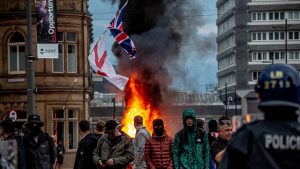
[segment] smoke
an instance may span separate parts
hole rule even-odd
[[[146,69],[154,75],[152,81],[158,81],[159,85],[163,91],[171,88],[180,89],[184,89],[194,91],[199,91],[200,85],[206,83],[202,81],[208,79],[213,82],[214,77],[208,78],[206,70],[212,66],[211,62],[216,60],[208,56],[213,56],[216,48],[215,40],[216,34],[212,32],[201,33],[205,24],[204,13],[201,2],[188,0],[129,0],[128,4],[125,10],[123,23],[124,31],[130,35],[134,42],[137,50],[137,58],[131,62],[127,55],[117,44],[113,45],[112,50],[118,59],[120,71],[128,76],[137,71],[142,71]],[[119,4],[120,8],[125,2],[124,0]]]

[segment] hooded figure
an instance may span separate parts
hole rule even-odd
[[[183,168],[188,169],[209,169],[210,163],[210,153],[208,137],[206,133],[201,129],[197,127],[196,122],[196,117],[195,112],[189,108],[184,110],[182,118],[184,128],[178,132],[175,136],[173,149],[173,153],[174,169],[179,169]]]

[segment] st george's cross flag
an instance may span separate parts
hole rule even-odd
[[[93,70],[98,74],[102,76],[107,80],[114,85],[119,89],[122,91],[123,91],[128,81],[128,78],[117,74],[116,73],[114,69],[107,56],[106,47],[106,38],[104,34],[103,34],[101,38],[95,45],[88,59]]]
[[[122,22],[123,18],[124,10],[128,2],[128,0],[127,0],[120,10],[118,10],[115,16],[108,27],[115,40],[125,51],[128,55],[129,55],[130,59],[134,59],[136,54],[136,49],[134,44],[132,40],[123,30]]]

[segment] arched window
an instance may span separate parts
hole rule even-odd
[[[25,72],[25,41],[23,37],[20,33],[14,33],[9,40],[8,45],[8,73],[11,74],[24,74]]]

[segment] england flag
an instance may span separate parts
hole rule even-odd
[[[123,91],[128,81],[128,78],[117,74],[116,73],[114,69],[107,56],[106,47],[106,39],[104,33],[101,38],[95,45],[92,52],[88,59],[93,70],[98,74],[102,76],[122,91]]]

